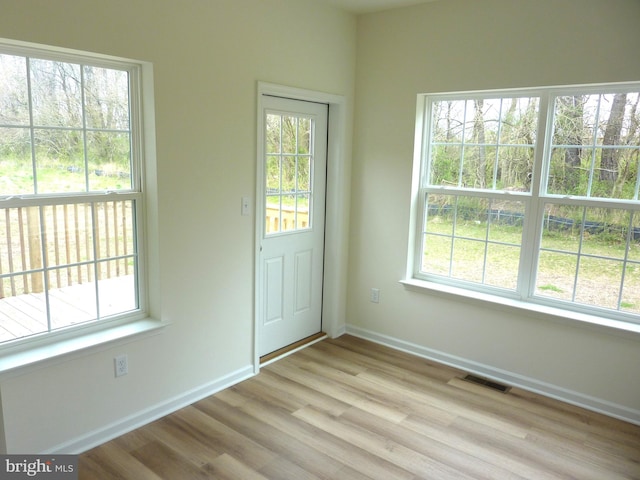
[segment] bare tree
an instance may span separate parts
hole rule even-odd
[[[614,94],[613,101],[608,121],[605,129],[602,143],[603,147],[600,174],[600,180],[605,181],[614,181],[618,179],[620,150],[615,148],[605,148],[611,146],[620,145],[622,128],[626,104],[627,93]]]
[[[483,110],[484,102],[482,99],[474,100],[474,106],[475,112],[473,130],[475,139],[478,146],[478,163],[476,172],[476,178],[479,188],[485,188],[486,184],[486,143]]]

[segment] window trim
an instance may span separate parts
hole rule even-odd
[[[640,82],[621,82],[614,83],[486,90],[459,92],[442,92],[417,95],[408,244],[405,278],[399,281],[409,290],[433,293],[496,308],[548,318],[575,321],[620,332],[640,334],[640,324],[639,315],[617,311],[613,317],[610,310],[588,305],[572,304],[570,308],[561,308],[563,303],[532,294],[542,235],[543,204],[558,201],[563,203],[588,204],[592,207],[629,207],[631,201],[593,197],[585,198],[544,193],[540,188],[548,177],[544,160],[547,150],[551,148],[553,123],[553,97],[572,94],[579,90],[581,94],[613,93],[630,89],[640,90]],[[512,97],[518,96],[536,96],[540,98],[538,118],[538,134],[535,143],[535,162],[530,192],[506,192],[502,191],[440,187],[425,189],[425,177],[428,173],[426,158],[430,130],[426,128],[429,99],[446,100],[481,98]],[[446,277],[435,280],[420,273],[423,252],[424,210],[426,203],[425,195],[437,190],[443,193],[522,200],[525,206],[525,215],[534,219],[524,223],[520,258],[518,286],[515,292],[508,290]],[[632,201],[634,210],[640,211],[640,201]]]
[[[136,222],[138,249],[138,309],[131,313],[119,315],[99,321],[92,321],[13,340],[0,346],[0,378],[60,357],[128,339],[133,336],[157,334],[169,323],[160,319],[160,302],[158,226],[158,209],[153,66],[150,62],[71,49],[0,38],[0,51],[7,54],[126,70],[130,76],[130,103],[131,147],[133,158],[131,174],[133,179],[132,188],[121,192],[88,192],[77,195],[79,201],[102,201],[135,199],[138,218]],[[21,204],[41,205],[38,195],[25,195],[19,198]],[[46,197],[49,203],[55,203],[57,196],[69,198],[75,195],[42,194],[39,198]],[[7,198],[0,203],[7,208],[17,201]]]

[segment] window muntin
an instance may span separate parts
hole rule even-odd
[[[416,249],[414,277],[567,309],[635,322],[640,321],[640,227],[639,176],[640,138],[639,85],[530,90],[502,95],[496,92],[425,96],[420,197],[421,227]]]
[[[29,49],[19,53],[13,50],[0,56],[0,343],[21,339],[75,325],[123,318],[141,312],[139,262],[142,231],[138,228],[142,205],[140,157],[136,145],[141,143],[141,132],[137,125],[139,102],[134,101],[139,89],[138,65],[84,56],[61,55]]]

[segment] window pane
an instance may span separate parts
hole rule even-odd
[[[309,206],[309,197],[308,193],[303,195],[298,195],[296,205],[297,209],[296,222],[296,230],[305,229],[310,227]]]
[[[282,184],[282,192],[296,192],[296,157],[292,156],[282,157],[282,176],[281,180]]]
[[[296,226],[295,219],[296,210],[295,209],[296,199],[296,195],[285,195],[282,197],[281,220],[280,231],[290,231],[295,230]]]
[[[309,118],[299,117],[298,136],[298,145],[297,154],[311,154],[311,119]]]
[[[460,182],[460,170],[462,151],[462,147],[453,145],[433,145],[431,153],[431,170],[429,178],[429,183],[434,185],[451,186],[459,186]]]
[[[280,157],[276,156],[267,156],[266,163],[266,185],[267,193],[271,194],[280,192]]]
[[[281,153],[281,119],[280,115],[267,114],[265,131],[266,153]]]
[[[33,118],[34,124],[38,126],[59,127],[82,127],[82,96],[80,66],[75,64],[47,60],[31,59],[30,64]]]
[[[265,158],[266,186],[265,232],[269,234],[310,228],[310,203],[313,174],[313,162],[311,151],[313,119],[303,116],[268,114],[266,117],[265,130],[266,154]]]
[[[634,266],[629,266],[625,269],[625,260],[634,260],[633,256],[636,250],[630,211],[619,209],[547,204],[546,209],[548,213],[544,218],[542,240],[538,271],[537,294],[573,301],[577,303],[611,309],[619,309],[620,286],[623,285],[623,293],[628,296],[630,291],[627,282],[634,284]],[[623,276],[623,270],[632,274],[627,278]],[[574,282],[576,286],[573,294],[573,287]]]
[[[87,152],[89,187],[89,191],[101,191],[108,190],[112,191],[132,189],[130,142],[129,133],[103,132],[92,131],[87,133]]]
[[[40,333],[46,332],[48,328],[43,289],[44,281],[42,272],[27,274],[0,279],[0,288],[4,298],[0,298],[0,341],[7,341]]]
[[[76,284],[71,286],[61,287],[51,287],[48,293],[52,329],[60,328],[97,319],[97,310],[95,284],[94,281],[82,284]],[[48,272],[49,281],[49,285],[55,285],[55,277],[59,276],[58,268]]]
[[[42,269],[43,265],[40,223],[40,207],[26,207],[22,208],[0,209],[0,274],[7,274]]]
[[[25,194],[34,194],[34,189],[32,160],[31,149],[31,141],[29,130],[25,128],[0,128],[0,195],[7,196]]]
[[[88,66],[83,67],[85,93],[86,124],[89,128],[105,130],[129,130],[129,100],[128,73],[124,71]]]
[[[613,309],[617,309],[620,292],[620,287],[622,276],[622,262],[598,258],[582,257],[580,263],[577,280],[575,301],[579,303]]]
[[[464,148],[463,159],[463,169],[462,176],[464,180],[461,187],[486,189],[488,188],[493,189],[493,178],[496,155],[496,151],[494,147],[483,145],[477,146],[468,146]]]
[[[487,199],[467,198],[459,197],[456,208],[455,223],[455,236],[460,237],[478,239],[484,241],[487,237],[487,214],[489,210],[490,201]]]
[[[291,116],[281,116],[282,138],[282,153],[293,154],[297,153],[297,117]]]
[[[622,293],[620,309],[627,312],[640,314],[640,263],[632,263],[627,265],[625,272],[624,284]]]
[[[583,208],[574,206],[546,204],[545,209],[545,214],[543,220],[543,228],[541,246],[544,249],[554,250],[577,253],[580,245],[580,231],[582,220]]]
[[[84,156],[84,143],[82,131],[78,130],[44,129],[36,129],[34,133],[35,145],[37,193],[57,193],[86,192],[86,186]]]
[[[455,202],[455,197],[443,195],[428,195],[425,217],[425,231],[423,235],[424,239],[421,271],[425,273],[447,276],[450,276],[450,267],[453,237],[454,215],[455,210],[451,202]]]
[[[458,238],[454,238],[453,253],[452,272],[451,277],[477,283],[482,283],[485,264],[485,249],[486,245],[484,242],[467,240]]]
[[[618,259],[624,259],[627,248],[627,241],[630,218],[630,212],[621,209],[587,208],[585,214],[582,237],[582,253]]]
[[[593,157],[593,150],[588,148],[566,147],[555,147],[552,152],[548,184],[547,189],[548,193],[562,195],[588,196],[592,169]]]
[[[29,112],[27,78],[26,58],[12,55],[0,54],[0,124],[5,125],[29,125]]]
[[[429,150],[430,170],[426,177],[431,185],[486,189],[503,189],[529,192],[534,159],[539,98],[530,98],[477,99],[462,101],[437,101],[432,104],[432,119],[431,146]]]
[[[465,121],[466,101],[462,100],[451,101],[437,101],[432,104],[432,115],[434,128],[433,133],[433,143],[462,143]]]
[[[511,290],[515,290],[517,286],[517,275],[514,275],[514,266],[519,265],[520,248],[506,245],[493,244],[489,244],[487,248],[487,261],[485,279],[486,284]]]
[[[625,93],[564,96],[556,98],[554,110],[553,154],[551,164],[548,192],[556,194],[619,199],[638,199],[638,165],[640,138],[637,113],[640,93],[636,92]]]
[[[504,288],[515,289],[517,285],[520,250],[522,239],[524,212],[524,205],[518,201],[498,201],[480,198],[446,195],[429,195],[425,223],[422,273],[439,275]]]
[[[132,257],[98,263],[99,278],[98,287],[100,317],[102,318],[128,312],[138,308],[138,302],[135,294],[136,290],[135,286],[136,282],[136,267],[134,258]]]
[[[640,212],[634,211],[632,215],[630,238],[627,255],[629,261],[640,262]]]
[[[452,241],[452,237],[447,236],[425,235],[423,260],[422,265],[422,270],[424,273],[445,276],[450,276],[450,266]]]
[[[531,146],[535,145],[537,137],[537,128],[539,105],[539,97],[513,97],[513,98],[502,98],[502,107],[500,131],[500,144],[505,145],[526,145]]]
[[[298,157],[297,180],[297,188],[298,192],[310,192],[311,188],[311,161],[310,157],[302,156]]]
[[[46,262],[49,267],[56,267],[81,263],[93,260],[93,234],[91,205],[87,204],[67,204],[47,206],[43,207],[45,218]],[[87,278],[86,266],[85,268],[74,268],[57,270],[57,280],[56,285],[61,287],[75,283],[80,283]],[[61,275],[68,279],[63,284],[59,280]]]
[[[427,199],[425,221],[425,232],[430,234],[432,233],[441,234],[453,236],[453,227],[456,211],[455,207],[456,197],[451,195],[440,195],[428,194]]]
[[[534,160],[534,147],[505,146],[498,149],[497,166],[493,172],[496,177],[496,184],[494,188],[498,190],[504,190],[530,192],[532,172]]]
[[[95,223],[94,227],[97,239],[96,245],[97,251],[95,256],[99,259],[104,259],[116,257],[127,256],[136,254],[134,247],[134,225],[135,221],[134,216],[135,207],[133,201],[120,201],[112,202],[96,203],[94,208],[95,214]]]
[[[490,222],[488,232],[488,240],[493,242],[506,244],[514,246],[520,246],[522,242],[523,229],[525,217],[525,207],[523,202],[517,201],[494,201],[490,203],[490,208],[488,216]]]
[[[536,285],[536,294],[539,295],[563,300],[572,301],[573,297],[574,285],[577,263],[577,255],[560,253],[548,251],[541,251],[539,255]]]
[[[280,218],[280,195],[269,195],[266,197],[265,214],[265,231],[267,234],[272,233],[276,233],[280,232],[281,219]]]

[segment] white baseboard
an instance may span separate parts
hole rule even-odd
[[[358,337],[446,365],[493,380],[533,392],[612,417],[635,424],[640,426],[640,411],[602,399],[594,397],[573,391],[528,377],[439,351],[355,326],[347,325],[345,333]]]
[[[129,416],[118,420],[113,423],[53,447],[42,453],[47,454],[79,454],[167,415],[225,389],[253,376],[254,372],[253,365],[249,365],[221,378],[191,390]]]

